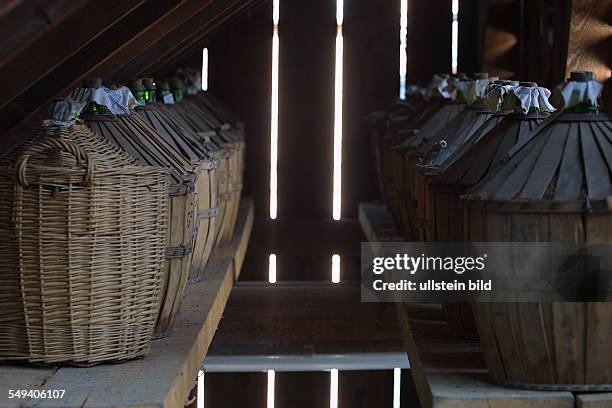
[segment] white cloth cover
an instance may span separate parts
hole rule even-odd
[[[450,82],[450,78],[445,78],[438,75],[434,75],[429,85],[428,95],[430,98],[438,95],[446,99],[454,99],[456,95],[456,89],[452,86]]]
[[[496,78],[488,78],[490,79],[464,80],[458,80],[453,82],[453,86],[460,92],[466,102],[471,105],[477,100],[485,97],[488,87],[491,81],[496,80]]]
[[[600,82],[593,80],[594,81],[582,82],[569,81],[559,84],[553,91],[555,97],[561,97],[564,103],[565,109],[570,108],[584,102],[588,102],[592,105],[597,106],[599,96],[604,86]]]
[[[140,105],[127,87],[124,86],[117,89],[110,89],[105,87],[95,88],[77,88],[71,93],[70,98],[86,104],[93,101],[100,105],[105,106],[113,115],[123,114],[127,114],[135,107]]]
[[[69,127],[73,125],[78,118],[78,117],[85,106],[86,105],[82,102],[66,98],[55,99],[49,106],[48,111],[50,118],[42,121],[42,127],[51,127],[58,126]]]
[[[515,110],[519,110],[524,114],[528,113],[532,107],[539,112],[553,112],[556,110],[549,101],[552,92],[548,89],[543,87],[527,87],[519,86],[514,88],[511,92],[517,97],[520,102],[520,106],[515,104],[516,100],[513,98],[509,99],[509,106],[505,106],[504,108],[510,108]]]
[[[485,98],[485,102],[489,109],[493,111],[507,110],[520,112],[524,114],[528,113],[533,108],[539,112],[553,112],[556,110],[549,101],[551,95],[551,91],[543,87],[529,87],[505,85],[491,87]],[[508,98],[503,107],[502,104],[504,97],[510,93],[516,96],[516,98]]]
[[[510,85],[503,85],[495,84],[491,83],[485,96],[485,103],[489,110],[493,112],[499,111],[502,107],[501,105],[504,97],[514,89],[514,86]]]

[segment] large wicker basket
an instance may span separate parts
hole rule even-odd
[[[168,173],[151,167],[131,166],[127,157],[83,126],[75,125],[70,127],[53,127],[40,132],[0,162],[0,228],[0,315],[0,360],[14,360],[41,363],[67,363],[87,365],[108,361],[120,361],[145,355],[154,332],[160,306],[161,268],[165,248]]]
[[[170,335],[176,317],[180,310],[191,268],[193,243],[196,235],[196,222],[198,187],[196,173],[191,173],[187,170],[191,165],[182,156],[163,141],[157,132],[152,128],[136,113],[114,117],[107,115],[93,115],[84,117],[85,122],[94,132],[115,143],[141,162],[160,168],[168,168],[171,172],[171,183],[169,189],[170,202],[168,210],[169,220],[164,267],[164,275],[162,289],[162,301],[156,333],[157,337],[164,337]]]

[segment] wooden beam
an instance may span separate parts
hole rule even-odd
[[[164,16],[148,29],[135,36],[118,51],[113,57],[109,59],[92,71],[91,76],[107,78],[117,71],[125,67],[130,67],[134,65],[133,60],[144,52],[157,44],[160,40],[168,37],[168,35],[177,31],[177,27],[181,28],[187,25],[196,17],[207,13],[210,8],[220,3],[218,0],[203,0],[201,1],[189,1],[174,9]],[[131,77],[131,75],[115,76],[113,79],[125,80]],[[182,39],[178,36],[175,40]],[[189,32],[182,31],[187,35]]]
[[[30,88],[13,101],[12,106],[0,111],[0,121],[3,127],[0,132],[8,130],[7,126],[11,126],[22,120],[28,120],[32,115],[36,117],[41,116],[46,104],[56,97],[66,95],[97,67],[115,55],[123,46],[140,33],[149,29],[166,14],[185,2],[185,0],[167,0],[162,2],[144,3],[119,21],[115,21],[113,28],[99,35],[85,46],[50,73],[40,80],[38,84],[31,84]],[[20,115],[19,112],[28,112]],[[125,0],[126,4],[131,0]]]
[[[88,4],[89,0],[66,0],[39,2],[31,0],[7,2],[0,12],[0,48],[2,52],[0,59],[0,66],[4,65],[30,46],[38,39],[46,35],[72,13]]]
[[[199,37],[200,33],[205,32],[211,24],[215,24],[216,20],[230,9],[241,3],[248,5],[249,2],[234,0],[218,0],[198,13],[194,15],[183,24],[167,35],[158,42],[147,49],[145,49],[128,65],[123,66],[112,75],[112,79],[128,78],[143,74],[151,70],[150,67],[161,64],[173,50],[180,48],[192,43],[194,39]]]
[[[166,56],[157,67],[152,68],[148,72],[164,73],[167,74],[183,64],[186,60],[203,49],[214,38],[229,27],[236,23],[237,19],[246,13],[265,4],[269,0],[260,0],[259,2],[255,1],[247,7],[242,7],[229,12],[216,21],[214,25],[210,26],[188,45],[182,48],[175,48],[172,53]]]
[[[35,92],[41,94],[42,89],[35,84],[71,58],[78,55],[78,51],[97,40],[118,20],[144,2],[144,0],[110,0],[108,1],[93,1],[68,17],[59,25],[50,30],[30,47],[19,55],[9,64],[0,69],[0,77],[8,80],[4,82],[0,96],[0,108],[4,106],[26,90],[35,87]],[[114,32],[121,31],[114,27]],[[21,24],[27,25],[23,20]],[[56,79],[52,77],[48,79]]]

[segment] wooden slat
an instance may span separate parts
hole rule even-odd
[[[167,338],[153,341],[149,355],[145,358],[120,364],[110,364],[87,368],[27,368],[9,365],[0,366],[0,379],[4,389],[39,389],[43,390],[66,389],[66,394],[63,400],[9,400],[7,393],[0,394],[0,407],[23,406],[27,407],[70,406],[97,407],[182,407],[185,403],[216,330],[231,290],[240,273],[237,267],[241,265],[250,237],[254,217],[252,200],[243,198],[234,239],[215,253],[202,273],[202,282],[188,287],[181,313],[177,320],[173,335]]]

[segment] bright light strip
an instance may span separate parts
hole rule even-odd
[[[202,79],[201,87],[203,91],[207,91],[208,89],[209,64],[209,53],[208,48],[204,48],[202,52],[202,66],[201,81]]]
[[[273,23],[274,25],[278,25],[279,24],[280,12],[280,8],[279,6],[280,0],[273,0]]]
[[[395,368],[394,369],[394,379],[393,400],[393,408],[400,408],[400,404],[401,380],[401,369],[397,367]]]
[[[451,54],[452,73],[457,75],[458,67],[458,24],[459,4],[459,0],[452,0],[452,19],[453,17],[452,26],[452,47]]]
[[[338,388],[339,390],[338,381],[338,370],[336,369],[331,369],[330,376],[330,408],[338,408]]]
[[[408,15],[408,0],[401,0],[400,34],[400,51],[399,49],[400,57],[399,67],[400,83],[400,100],[406,100],[406,85],[407,63],[407,37]]]
[[[197,378],[197,408],[204,408],[204,371],[200,370],[198,373]]]
[[[276,268],[276,255],[274,254],[270,254],[269,257],[269,283],[276,283],[276,275],[277,277]]]
[[[343,24],[344,14],[344,0],[337,0],[336,3],[336,15],[337,25],[340,26]]]
[[[332,256],[332,283],[339,283],[340,281],[340,257],[337,253]]]
[[[272,84],[271,107],[271,127],[270,160],[270,196],[269,200],[270,216],[273,220],[277,218],[278,204],[278,130],[279,82],[279,38],[278,29],[279,7],[279,0],[274,0],[274,14],[273,18],[274,22],[272,46]]]
[[[268,370],[267,373],[267,408],[274,408],[275,402],[275,371],[273,370]]]
[[[340,220],[341,216],[342,162],[343,102],[343,39],[341,22],[343,21],[343,0],[337,0],[337,20],[339,23],[337,29],[336,45],[335,68],[335,104],[334,127],[334,141],[333,186],[333,220]]]

